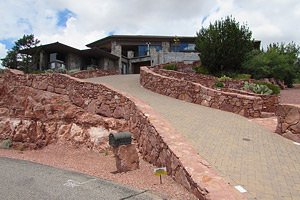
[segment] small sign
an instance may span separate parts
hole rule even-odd
[[[243,186],[238,185],[233,187],[237,188],[236,189],[242,193],[246,193],[248,191],[246,190],[242,187]]]
[[[167,175],[167,171],[166,167],[162,167],[164,168],[155,168],[154,171],[154,175],[158,176],[159,175]]]

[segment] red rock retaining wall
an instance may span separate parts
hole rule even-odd
[[[276,115],[278,119],[278,122],[276,132],[277,133],[283,136],[296,142],[300,143],[300,105],[298,104],[280,104],[277,109],[276,111]]]
[[[198,83],[204,86],[215,89],[214,84],[216,82],[223,82],[225,86],[225,88],[220,88],[221,91],[225,92],[243,94],[241,95],[246,95],[250,96],[259,97],[263,100],[263,107],[262,111],[265,112],[271,112],[275,113],[276,109],[276,108],[279,104],[279,95],[261,95],[240,90],[244,85],[247,80],[248,83],[257,82],[257,80],[251,79],[235,79],[223,81],[218,81],[217,78],[209,75],[199,74],[191,74],[173,71],[174,70],[165,70],[160,68],[164,65],[160,65],[162,66],[156,67],[154,68],[154,72],[163,76],[165,76],[177,79],[194,82],[194,83]]]
[[[83,79],[98,77],[111,75],[115,75],[119,74],[119,71],[115,70],[81,70],[83,71],[76,72],[72,74],[68,74],[71,76],[76,78]]]
[[[35,75],[29,74],[25,75],[15,70],[5,70],[5,82],[15,87],[25,86],[54,93],[66,95],[74,104],[91,113],[98,114],[102,116],[128,120],[130,125],[130,129],[138,143],[139,150],[145,160],[159,167],[167,167],[168,174],[176,181],[181,184],[200,199],[245,199],[237,191],[216,173],[206,161],[199,156],[197,151],[179,134],[172,127],[167,121],[158,114],[148,105],[132,96],[109,87],[108,85],[87,82],[61,74],[45,74]],[[91,119],[84,119],[88,121]]]
[[[203,85],[182,79],[172,78],[158,74],[154,72],[146,67],[141,67],[140,80],[142,86],[154,92],[175,98],[185,101],[198,104],[205,106],[223,110],[239,114],[246,117],[260,117],[262,109],[263,102],[261,98],[253,96],[245,95],[234,93],[224,92],[203,86]]]
[[[226,88],[222,88],[221,90],[225,92],[237,93],[240,94],[252,96],[259,97],[263,100],[263,105],[262,112],[268,112],[275,113],[276,110],[279,104],[280,96],[281,95],[264,95],[256,94],[254,93],[241,90]]]

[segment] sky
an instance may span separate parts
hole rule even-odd
[[[5,57],[7,50],[11,48],[17,40],[25,34],[32,34],[44,44],[55,42],[60,42],[79,49],[85,49],[87,44],[113,34],[116,35],[142,35],[195,36],[198,31],[203,27],[208,28],[209,24],[228,16],[232,16],[241,24],[246,23],[253,34],[253,38],[262,41],[262,46],[272,43],[283,42],[288,43],[293,41],[299,45],[300,41],[300,0],[185,0],[111,0],[4,0],[0,0],[0,58]]]

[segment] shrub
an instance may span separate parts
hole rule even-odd
[[[253,78],[257,79],[268,78],[274,78],[278,80],[283,80],[288,87],[292,87],[294,82],[297,77],[297,70],[299,70],[299,57],[298,59],[299,51],[299,47],[292,43],[287,45],[283,44],[270,44],[266,51],[253,52],[250,60],[244,62],[242,66],[245,73],[251,74]]]
[[[80,71],[80,69],[71,69],[73,70],[69,70],[68,69],[67,74],[70,74]]]
[[[58,68],[57,70],[57,74],[58,73],[66,74],[67,70],[64,68]]]
[[[87,70],[95,70],[95,68],[93,67],[87,67]]]
[[[0,75],[1,77],[4,73],[4,70],[2,69],[0,69]]]
[[[178,71],[178,66],[175,64],[166,64],[168,65],[164,65],[163,68],[163,69],[170,70]]]
[[[45,70],[45,73],[53,73],[53,70],[52,69],[49,69]]]
[[[225,75],[221,76],[223,77],[217,78],[220,82],[221,81],[231,80],[233,79]]]
[[[10,149],[10,148],[12,145],[12,143],[10,139],[5,139],[7,140],[3,140],[0,145],[0,148],[6,149]]]
[[[254,83],[248,84],[248,83],[246,80],[244,87],[242,89],[244,90],[249,89],[253,92],[257,94],[261,94],[268,95],[272,94],[273,91],[272,90],[267,87],[269,86],[256,84]]]
[[[41,74],[45,72],[43,71],[38,70],[36,71],[30,72],[33,74]]]
[[[280,92],[280,88],[277,86],[273,84],[266,82],[258,82],[255,84],[262,85],[266,85],[271,91],[272,89],[272,94],[279,94]]]
[[[251,77],[251,75],[245,74],[236,74],[238,75],[234,76],[234,79],[250,79]]]
[[[220,82],[216,82],[214,85],[215,87],[219,87],[223,88],[224,87],[224,83]]]
[[[197,71],[195,72],[199,74],[204,74],[209,75],[210,73],[209,72],[205,67],[201,66],[194,66],[193,69]]]

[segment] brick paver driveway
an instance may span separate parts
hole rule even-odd
[[[139,83],[139,75],[118,75],[89,79],[87,81],[106,83],[117,89],[124,91],[150,104],[153,108],[170,122],[178,132],[184,136],[198,151],[200,155],[206,159],[219,173],[222,176],[233,185],[240,185],[248,191],[245,195],[249,199],[300,199],[300,147],[292,142],[262,127],[248,119],[238,115],[178,100],[154,93],[141,87]]]

